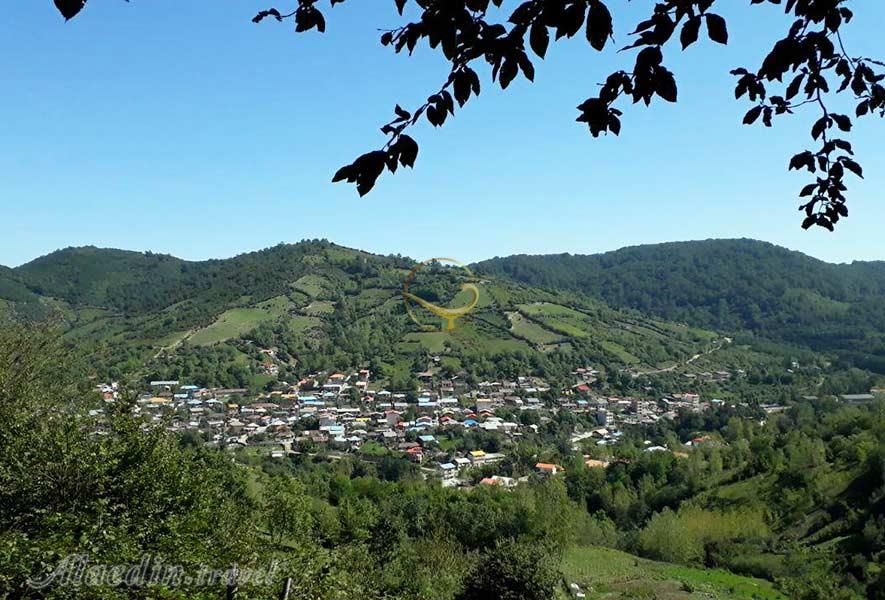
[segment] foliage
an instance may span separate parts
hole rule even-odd
[[[90,406],[83,393],[60,382],[71,371],[63,355],[51,349],[55,338],[52,332],[26,331],[12,325],[0,331],[0,533],[0,597],[69,597],[71,590],[57,587],[39,592],[26,588],[26,579],[47,577],[56,565],[71,555],[87,555],[92,562],[108,564],[138,564],[144,555],[161,555],[167,563],[197,570],[202,564],[227,569],[231,564],[254,565],[258,558],[255,531],[250,528],[250,504],[242,476],[216,453],[186,448],[158,429],[144,430],[123,406],[95,419],[85,410]],[[125,592],[111,588],[91,591],[101,598],[125,597]],[[85,400],[70,401],[72,395]]]
[[[617,546],[657,559],[711,567],[724,567],[746,574],[778,581],[795,598],[815,598],[838,593],[840,597],[874,597],[882,579],[877,565],[885,552],[879,512],[885,490],[881,450],[885,436],[885,409],[881,401],[864,406],[843,406],[831,401],[804,401],[762,425],[749,419],[713,417],[706,422],[683,415],[671,425],[680,434],[658,427],[646,431],[656,443],[675,444],[708,430],[708,441],[681,458],[667,452],[638,453],[629,440],[616,449],[615,463],[606,469],[568,470],[566,480],[570,497],[586,504],[599,523],[594,530],[601,531],[609,519],[620,529],[620,536],[604,535],[600,539],[613,540]]]
[[[275,558],[283,565],[270,587],[297,570],[294,597],[326,598],[338,593],[369,598],[551,597],[561,552],[577,544],[605,544],[680,563],[730,569],[774,580],[793,597],[875,597],[882,585],[881,563],[885,533],[880,507],[885,493],[885,410],[881,403],[845,407],[831,401],[803,402],[760,425],[755,414],[721,409],[701,418],[685,412],[672,423],[629,432],[614,450],[607,469],[587,469],[565,441],[580,418],[564,411],[518,444],[506,469],[518,471],[537,456],[555,456],[566,464],[566,477],[529,481],[510,491],[481,485],[467,492],[424,481],[415,466],[395,456],[372,457],[264,459],[244,450],[235,465],[223,451],[196,447],[192,440],[176,438],[132,416],[128,403],[100,404],[59,375],[82,376],[71,356],[52,349],[59,336],[11,325],[0,329],[0,586],[0,597],[36,597],[23,585],[28,577],[48,572],[67,554],[86,553],[96,562],[136,563],[145,551],[187,568],[262,565]],[[670,565],[665,577],[702,591],[726,581],[737,589],[750,584],[722,571],[682,570]],[[680,456],[670,452],[642,452],[645,438],[674,447],[706,430],[710,441]],[[129,593],[113,588],[83,588],[73,593],[77,597],[117,598]],[[218,589],[168,589],[163,597],[217,597]],[[242,589],[243,597],[268,597],[272,590],[263,586]],[[675,583],[641,583],[653,593],[666,592]],[[39,597],[71,597],[71,589],[51,588]]]
[[[737,340],[755,342],[760,338],[837,354],[844,363],[885,373],[885,341],[880,334],[885,328],[885,268],[879,263],[830,264],[765,243],[748,240],[709,240],[633,247],[598,255],[514,256],[483,261],[475,269],[489,275],[507,276],[524,284],[576,290],[601,299],[615,308],[630,308],[668,320],[683,321],[694,326],[729,331],[745,337]]]
[[[458,596],[458,600],[484,600],[490,598],[499,598],[503,600],[547,600],[552,597],[557,579],[557,572],[546,552],[537,546],[505,541],[479,561],[469,577],[466,589]]]
[[[23,317],[37,308],[55,307],[67,341],[88,358],[99,378],[179,379],[201,385],[261,390],[274,382],[261,371],[268,358],[261,350],[275,348],[279,379],[292,382],[312,372],[366,367],[397,390],[417,389],[410,375],[427,369],[431,353],[445,356],[444,374],[491,378],[533,375],[569,383],[574,366],[592,364],[614,372],[623,366],[649,370],[686,361],[696,353],[710,348],[716,334],[609,308],[576,292],[553,292],[495,279],[483,280],[478,309],[453,334],[420,334],[404,312],[400,294],[409,260],[394,256],[377,256],[319,241],[309,241],[216,261],[188,262],[169,257],[91,248],[66,249],[9,271],[7,276],[32,294],[9,305]],[[451,298],[451,284],[428,269],[419,291],[433,297]]]
[[[770,534],[768,527],[760,510],[749,510],[711,511],[692,506],[683,506],[677,513],[667,508],[653,516],[639,534],[638,543],[643,554],[655,559],[686,564],[701,563],[714,548],[743,541],[764,542]]]

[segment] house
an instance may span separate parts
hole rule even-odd
[[[458,467],[454,464],[450,462],[448,463],[443,463],[438,466],[442,474],[442,479],[447,480],[454,479],[457,475]]]
[[[476,412],[481,413],[485,411],[491,413],[494,407],[493,401],[489,399],[477,399],[476,404]]]
[[[348,387],[346,383],[342,381],[329,381],[322,386],[323,392],[334,394],[339,394],[343,391]]]
[[[860,403],[869,402],[874,399],[874,394],[844,394],[839,397],[845,402],[856,404]]]
[[[394,426],[402,420],[402,416],[400,412],[395,410],[390,410],[385,412],[385,418],[389,426]]]
[[[171,389],[178,387],[180,382],[177,380],[159,380],[157,381],[151,381],[149,385],[153,388],[162,388],[168,391],[171,391]]]
[[[328,435],[325,431],[312,430],[307,432],[306,432],[308,437],[310,441],[316,444],[324,444],[328,442]]]
[[[423,450],[420,446],[416,446],[406,450],[406,454],[408,459],[414,462],[421,462],[423,459]]]
[[[518,484],[514,478],[495,475],[490,477],[485,478],[480,481],[480,485],[497,486],[508,488],[513,488]]]
[[[697,446],[706,443],[712,442],[713,438],[709,435],[705,435],[697,437],[691,439],[689,444],[686,445]]]
[[[330,442],[333,447],[341,449],[345,449],[350,447],[351,443],[344,435],[338,435],[331,438]]]
[[[330,438],[334,438],[343,436],[345,432],[345,427],[341,425],[329,425],[327,426],[322,426],[318,429],[322,432],[326,432]]]
[[[481,450],[470,451],[468,456],[471,464],[476,465],[483,464],[486,460],[486,453]]]
[[[538,463],[535,465],[535,469],[538,474],[544,476],[554,476],[565,471],[561,466],[555,464],[545,463]]]
[[[468,467],[472,464],[470,459],[463,457],[457,457],[459,458],[454,458],[452,462],[454,463],[459,470]]]

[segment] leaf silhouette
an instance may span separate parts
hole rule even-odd
[[[71,19],[81,12],[85,5],[87,0],[54,0],[55,5],[66,21]]]

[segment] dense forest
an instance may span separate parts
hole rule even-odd
[[[288,284],[312,270],[314,263],[309,257],[333,247],[328,241],[314,240],[291,245],[282,244],[261,251],[243,254],[230,259],[189,262],[167,255],[88,247],[64,249],[37,259],[17,268],[0,271],[0,299],[36,303],[41,298],[55,298],[75,307],[87,306],[114,309],[131,316],[153,312],[187,300],[187,306],[179,308],[192,322],[199,322],[200,314],[211,314],[220,306],[224,306],[245,295],[257,300],[267,299],[285,291]],[[399,259],[367,255],[376,266],[403,267],[412,265]],[[360,252],[348,251],[354,264],[359,264]]]
[[[795,344],[836,354],[844,363],[885,373],[885,263],[831,264],[763,242],[742,239],[669,243],[632,247],[597,255],[518,255],[488,260],[475,265],[478,272],[509,277],[525,284],[576,290],[603,300],[615,308],[632,308],[650,315],[711,329]]]

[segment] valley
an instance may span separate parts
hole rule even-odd
[[[710,321],[691,312],[638,308],[598,287],[535,279],[506,266],[477,265],[479,303],[452,331],[424,331],[403,308],[402,281],[415,261],[399,256],[379,256],[321,241],[306,241],[221,260],[190,262],[168,256],[91,248],[65,249],[14,269],[0,269],[0,318],[5,319],[0,368],[25,402],[2,404],[9,422],[29,422],[30,432],[8,448],[41,447],[51,437],[95,457],[121,455],[107,464],[107,490],[123,481],[112,465],[155,469],[151,484],[167,488],[152,511],[171,511],[162,498],[185,503],[182,494],[221,493],[204,506],[228,506],[250,548],[266,557],[313,551],[310,563],[331,577],[384,594],[404,586],[404,576],[385,577],[375,566],[388,561],[410,571],[429,598],[454,598],[458,589],[494,589],[509,576],[526,585],[535,580],[561,598],[812,598],[848,589],[847,599],[878,592],[880,544],[883,378],[875,371],[858,368],[844,346],[822,347],[814,340],[783,335],[784,329]],[[83,401],[45,400],[55,373],[17,377],[14,358],[29,342],[57,347],[66,380],[82,390]],[[443,268],[415,285],[416,292],[447,307],[464,301],[452,275]],[[188,492],[163,478],[198,457],[210,478]],[[781,323],[800,292],[788,290],[758,318]],[[131,462],[126,456],[145,443],[165,445],[163,452]],[[824,321],[853,312],[846,300],[815,314]],[[41,416],[47,410],[80,417],[62,420],[64,434]],[[123,540],[133,536],[130,523],[108,515]],[[366,553],[363,563],[333,565],[350,552]],[[38,568],[26,550],[16,550],[19,562]],[[842,339],[866,335],[857,321]],[[442,561],[441,571],[424,562],[423,552]],[[231,479],[245,476],[241,493]],[[101,435],[82,437],[83,426]]]

